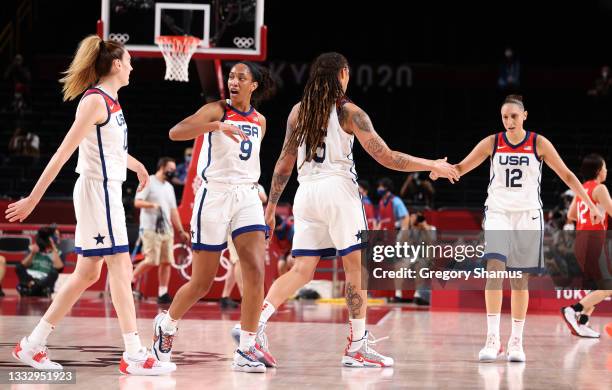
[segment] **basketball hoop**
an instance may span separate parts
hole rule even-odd
[[[188,73],[188,65],[191,58],[201,41],[200,39],[192,36],[157,36],[156,42],[162,52],[166,65],[165,80],[189,82]]]

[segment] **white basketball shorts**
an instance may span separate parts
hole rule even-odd
[[[542,210],[533,210],[513,212],[486,210],[483,226],[485,233],[485,254],[482,259],[494,259],[504,261],[508,270],[519,270],[530,273],[539,273],[543,268],[543,245],[544,223]]]
[[[295,233],[293,238],[292,255],[297,257],[302,256],[320,256],[324,257],[337,255],[342,256],[364,247],[361,232],[367,230],[367,224],[357,184],[351,180],[337,175],[310,181],[301,181],[295,196],[293,208]]]
[[[73,199],[77,223],[75,233],[75,252],[85,257],[92,257],[110,255],[129,251],[128,238],[126,227],[125,214],[122,201],[122,181],[105,181],[80,176],[76,181],[73,193]]]
[[[265,225],[263,207],[259,195],[257,184],[248,184],[234,185],[208,182],[202,185],[196,193],[191,222],[192,247],[194,250],[221,251],[227,247],[228,233],[234,239],[239,235],[246,232],[259,231],[267,232],[269,228]]]

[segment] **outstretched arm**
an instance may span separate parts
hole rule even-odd
[[[220,121],[224,113],[224,107],[222,101],[209,103],[203,106],[195,113],[184,119],[173,127],[169,132],[169,138],[174,141],[184,141],[194,139],[203,134],[217,130],[222,131],[236,142],[249,139],[238,127]]]
[[[12,222],[25,220],[33,210],[68,159],[70,158],[80,143],[95,124],[104,122],[107,118],[107,111],[106,106],[102,97],[98,95],[91,95],[84,99],[80,104],[75,120],[58,149],[51,158],[48,163],[29,196],[9,205],[5,212],[6,219]]]
[[[587,205],[589,207],[592,223],[597,224],[602,220],[603,216],[602,212],[596,207],[587,194],[575,174],[569,170],[550,141],[542,136],[538,136],[536,141],[537,143],[537,149],[540,153],[541,158],[575,194],[581,198]]]
[[[275,214],[277,204],[291,176],[297,157],[297,148],[289,148],[287,147],[290,136],[294,130],[298,114],[299,104],[295,104],[288,118],[285,138],[281,154],[276,163],[273,175],[266,208],[265,217],[266,223],[270,228],[272,234],[275,226]]]
[[[447,163],[445,159],[439,160],[431,160],[413,156],[397,151],[391,150],[382,138],[377,134],[369,117],[365,112],[353,103],[347,103],[343,106],[341,126],[344,130],[353,133],[369,155],[373,157],[376,161],[387,168],[399,171],[409,172],[422,171],[433,171],[439,176],[448,178],[452,182],[460,178],[454,167]]]
[[[495,135],[491,135],[480,141],[468,155],[458,164],[456,166],[458,173],[462,176],[466,174],[477,167],[484,162],[487,158],[491,156],[494,144],[494,139]]]
[[[495,135],[490,135],[479,142],[474,148],[460,163],[455,165],[456,168],[459,175],[462,176],[479,166],[485,159],[491,156],[494,144],[494,139]],[[433,180],[436,180],[439,176],[432,172],[429,177]]]

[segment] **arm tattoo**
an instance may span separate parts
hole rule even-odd
[[[285,187],[291,176],[292,175],[282,175],[274,173],[273,175],[270,193],[268,201],[269,203],[276,204],[278,203],[279,199],[283,192]]]
[[[272,204],[277,204],[291,176],[291,173],[284,175],[276,172],[276,168],[273,174],[270,192],[268,202]],[[288,142],[294,129],[292,118],[294,112],[293,110],[288,119],[287,124],[285,138],[282,151],[277,163],[277,165],[286,158],[289,157],[295,158],[297,154],[297,148],[288,148]]]
[[[384,141],[379,137],[374,137],[367,141],[364,147],[369,154],[375,158],[381,158],[385,149]]]
[[[409,156],[403,153],[399,152],[393,152],[392,155],[392,160],[393,168],[395,169],[402,170],[407,169],[410,163],[410,159]]]
[[[350,318],[356,318],[361,312],[363,304],[363,300],[359,292],[354,285],[348,282],[346,286],[346,300],[347,306],[349,310]]]
[[[297,155],[297,148],[289,148],[288,145],[289,141],[294,130],[294,122],[293,124],[294,116],[294,111],[292,110],[287,121],[285,139],[284,139],[282,152],[279,160],[283,160],[288,155],[294,156]]]
[[[373,125],[369,117],[363,110],[360,110],[357,112],[352,116],[352,120],[356,127],[358,129],[364,132],[372,132],[373,130]]]

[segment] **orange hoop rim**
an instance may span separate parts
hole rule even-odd
[[[176,36],[166,35],[164,36],[158,36],[155,40],[158,45],[171,45],[171,51],[176,52],[187,52],[192,47],[197,47],[202,40],[196,37],[187,35],[183,36]]]

